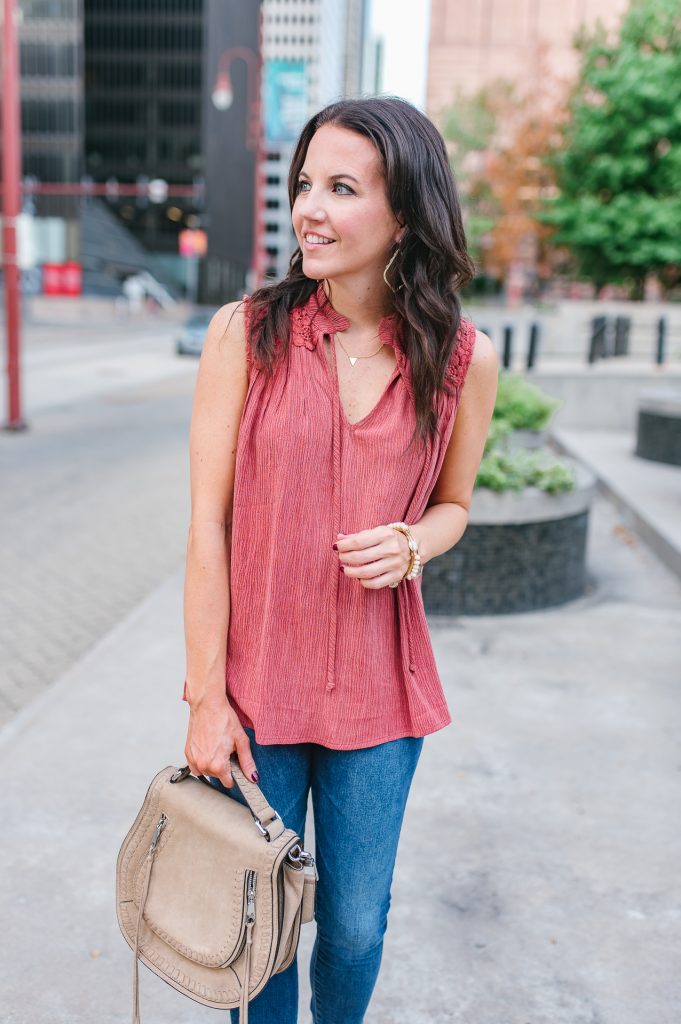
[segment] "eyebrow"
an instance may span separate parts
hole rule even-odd
[[[341,172],[329,175],[329,180],[332,180],[340,178],[347,178],[353,181],[358,184],[360,183],[358,179],[352,175],[346,172]],[[302,169],[299,173],[300,176],[303,176],[309,179],[309,174]]]

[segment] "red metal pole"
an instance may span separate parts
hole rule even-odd
[[[252,75],[253,82],[252,87],[249,134],[254,135],[255,149],[254,191],[253,245],[251,269],[255,290],[261,287],[264,277],[262,238],[264,200],[262,175],[264,155],[264,136],[262,90],[263,15],[261,6],[259,6],[258,45]],[[249,78],[252,70],[249,66]]]
[[[19,344],[20,340],[20,282],[17,261],[17,219],[20,209],[21,142],[20,133],[18,60],[15,11],[15,0],[4,0],[3,50],[2,127],[3,231],[2,256],[4,275],[8,389],[8,415],[3,429],[15,431],[26,429],[27,425],[21,417]]]

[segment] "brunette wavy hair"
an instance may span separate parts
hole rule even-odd
[[[433,439],[438,430],[437,400],[442,393],[451,394],[444,373],[454,350],[461,317],[458,290],[471,280],[476,270],[467,252],[459,197],[442,136],[432,122],[413,105],[395,96],[339,100],[323,108],[307,122],[298,140],[289,171],[288,188],[291,211],[297,195],[297,185],[311,139],[322,125],[335,125],[364,136],[374,144],[381,159],[387,198],[394,213],[406,227],[390,272],[392,309],[402,321],[402,345],[411,365],[416,421],[415,437]],[[291,258],[287,275],[281,281],[258,289],[251,297],[251,354],[258,364],[271,374],[275,359],[277,337],[285,350],[289,342],[289,313],[307,302],[320,283],[304,275],[302,250],[298,246]]]

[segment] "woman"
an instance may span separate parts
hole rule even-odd
[[[297,248],[287,278],[217,312],[209,328],[199,368],[190,433],[192,509],[185,584],[186,682],[190,714],[185,753],[189,767],[238,800],[227,761],[235,749],[243,772],[256,781],[287,824],[302,837],[309,791],[313,799],[317,867],[317,934],[310,966],[314,1024],[361,1024],[378,975],[396,853],[406,800],[424,737],[450,722],[428,634],[419,581],[421,566],[456,544],[462,535],[495,399],[498,365],[491,341],[461,319],[457,290],[472,277],[459,203],[442,138],[428,118],[399,98],[374,98],[334,103],[314,116],[302,131],[290,168],[289,189]],[[253,1024],[290,1024],[297,1020],[297,967],[273,976],[250,1006]]]

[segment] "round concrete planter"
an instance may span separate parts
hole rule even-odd
[[[573,491],[551,495],[532,487],[520,492],[495,492],[480,487],[474,491],[467,528],[457,545],[425,566],[422,589],[426,612],[433,614],[460,615],[480,615],[523,612],[561,605],[583,595],[586,581],[586,545],[589,509],[595,488],[593,473],[573,460],[561,455],[561,459],[575,468],[577,486]]]
[[[679,466],[681,465],[681,391],[661,388],[643,392],[639,401],[637,436],[635,454],[643,459]]]

